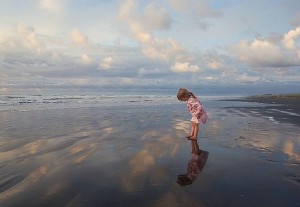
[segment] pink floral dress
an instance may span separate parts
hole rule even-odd
[[[191,97],[190,97],[187,102],[188,111],[189,111],[192,116],[192,117],[191,121],[196,123],[199,124],[205,124],[207,121],[208,117],[203,105],[202,104],[198,99]]]

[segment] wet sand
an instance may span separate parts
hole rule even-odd
[[[208,111],[209,121],[205,126],[201,126],[198,142],[186,140],[185,136],[190,130],[189,115],[184,104],[126,106],[118,107],[98,107],[17,112],[1,112],[0,129],[0,206],[10,207],[23,206],[89,206],[212,206],[300,206],[300,129],[294,118],[296,111],[284,110],[287,117],[277,118],[273,115],[279,111],[266,110],[267,104],[260,105],[255,103],[248,105],[241,101],[229,101],[214,102],[202,100]]]
[[[262,95],[252,96],[240,99],[234,99],[222,100],[225,101],[230,101],[253,102],[266,104],[261,106],[245,107],[235,107],[238,108],[242,111],[259,111],[259,114],[263,114],[264,116],[268,116],[275,120],[279,122],[290,123],[292,123],[300,126],[300,94],[281,94],[277,95],[267,94],[266,95]]]

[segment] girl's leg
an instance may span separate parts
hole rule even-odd
[[[192,130],[193,128],[192,133],[192,137],[190,138],[194,139],[197,139],[198,134],[199,130],[199,124],[194,122],[192,122]]]
[[[193,123],[194,125],[194,123],[193,121],[192,123],[190,135],[186,136],[186,138],[190,138],[193,137],[194,133],[194,129],[195,131]]]

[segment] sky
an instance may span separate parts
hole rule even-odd
[[[202,90],[207,92],[214,91],[248,90],[269,92],[292,92],[299,91],[300,81],[300,0],[146,0],[0,0],[0,92],[9,94],[25,90],[40,92],[47,89],[69,89],[105,91],[114,90],[165,90],[183,87]]]

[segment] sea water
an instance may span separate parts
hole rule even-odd
[[[60,109],[75,108],[90,107],[113,106],[140,105],[145,105],[143,106],[152,105],[178,104],[181,103],[177,100],[176,95],[170,95],[166,94],[162,95],[136,94],[125,94],[103,95],[99,94],[95,95],[56,95],[41,94],[37,95],[0,95],[0,111],[30,111],[50,109]],[[236,98],[240,98],[242,97],[230,96],[204,96],[200,97],[201,101],[206,103],[207,107],[218,107],[235,106],[242,104],[239,102],[225,102],[219,100],[226,100]],[[247,106],[262,105],[258,103],[254,103],[244,102],[242,106]]]

